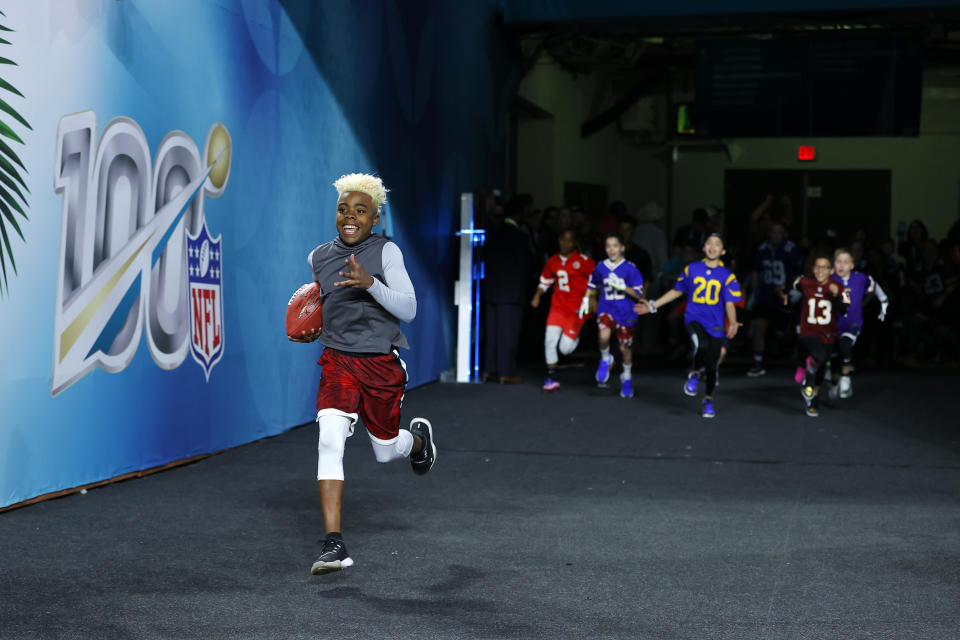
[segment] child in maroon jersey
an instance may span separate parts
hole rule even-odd
[[[801,291],[802,299],[799,341],[802,351],[807,358],[802,393],[806,406],[806,414],[811,417],[818,417],[818,394],[826,372],[826,363],[832,352],[837,330],[837,319],[844,314],[845,305],[842,296],[842,287],[831,279],[832,265],[829,257],[823,255],[816,257],[813,263],[813,277],[801,276],[794,281],[793,288]],[[781,291],[784,304],[787,304],[787,295]]]

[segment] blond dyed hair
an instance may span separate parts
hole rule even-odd
[[[390,191],[384,187],[382,180],[378,177],[373,175],[360,173],[352,173],[341,176],[333,184],[338,193],[338,197],[343,195],[346,192],[359,192],[370,196],[377,207],[377,212],[380,212],[387,201],[387,192]]]

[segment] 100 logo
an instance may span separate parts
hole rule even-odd
[[[62,117],[58,129],[54,176],[54,191],[63,198],[55,321],[52,396],[59,393],[97,366],[111,372],[121,371],[131,363],[145,329],[149,355],[163,370],[179,367],[191,350],[209,378],[210,369],[222,355],[223,336],[220,241],[209,236],[204,217],[204,196],[219,197],[225,189],[229,175],[232,147],[228,130],[219,122],[210,127],[202,156],[193,140],[181,130],[166,134],[152,162],[144,132],[134,120],[122,116],[110,120],[97,143],[95,112],[88,111]]]

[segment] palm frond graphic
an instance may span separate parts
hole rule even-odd
[[[13,230],[19,235],[21,240],[26,241],[16,214],[28,221],[25,209],[28,203],[25,195],[29,190],[20,172],[27,173],[26,168],[8,142],[24,145],[22,140],[6,121],[8,116],[32,132],[32,127],[18,112],[3,99],[5,93],[11,93],[20,98],[25,97],[15,88],[0,76],[0,147],[0,277],[0,298],[9,292],[7,262],[9,261],[13,275],[18,274],[10,239]],[[8,45],[12,44],[3,36],[14,31],[0,22],[0,45]],[[4,65],[17,65],[14,61],[0,56],[0,75]],[[0,18],[6,19],[5,14],[0,10]]]

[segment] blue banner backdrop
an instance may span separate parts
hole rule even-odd
[[[4,6],[0,74],[0,237],[0,336],[0,506],[255,440],[313,419],[319,346],[288,343],[281,327],[287,300],[310,277],[306,254],[335,235],[333,179],[353,170],[378,173],[391,190],[385,224],[402,249],[418,294],[419,313],[406,329],[413,349],[405,354],[412,386],[433,380],[452,363],[454,343],[453,282],[458,193],[482,183],[503,183],[507,105],[512,95],[514,65],[495,25],[496,2],[325,1],[211,0],[68,2],[49,0]]]

